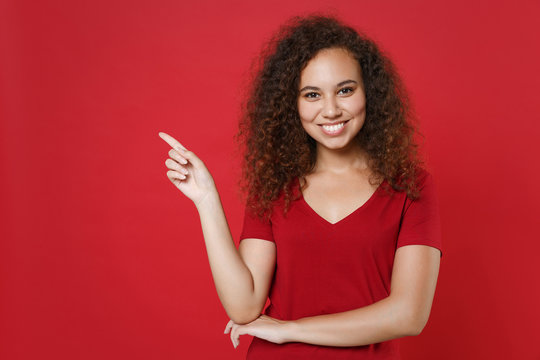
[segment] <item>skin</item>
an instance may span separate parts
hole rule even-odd
[[[304,199],[320,216],[332,223],[337,222],[365,203],[373,194],[379,184],[369,184],[368,178],[371,172],[367,165],[366,155],[352,140],[361,129],[365,120],[365,98],[360,66],[347,52],[341,49],[324,49],[312,59],[302,72],[299,86],[298,109],[303,128],[317,143],[317,161],[313,171],[304,178],[308,185],[303,192]],[[240,323],[232,318],[227,324],[224,333],[229,334],[234,347],[238,347],[240,335],[251,335],[274,343],[299,342],[330,346],[360,346],[389,340],[400,337],[420,334],[428,320],[434,295],[440,263],[440,251],[432,247],[420,245],[409,245],[397,248],[392,272],[391,291],[388,297],[368,306],[344,312],[303,318],[292,321],[285,321],[260,314],[251,321]],[[205,208],[205,203],[212,203],[216,189],[211,176],[202,162],[194,153],[181,150],[183,146],[167,134],[159,134],[173,149],[168,154],[175,160],[167,161],[169,179],[196,204],[200,211]],[[275,244],[257,239],[246,239],[240,243],[239,251],[259,292],[257,310],[264,304],[275,263]],[[342,132],[336,136],[325,135],[319,125],[339,122],[349,120]],[[225,264],[219,269],[226,269]]]
[[[332,223],[336,223],[367,201],[375,191],[378,185],[369,185],[368,178],[371,172],[366,164],[366,156],[362,149],[352,141],[362,127],[365,120],[366,101],[360,65],[346,50],[339,48],[321,50],[308,64],[301,75],[297,105],[303,129],[317,142],[317,160],[314,170],[305,176],[308,186],[303,192],[304,199],[320,216]],[[346,122],[342,132],[337,135],[326,135],[322,129],[322,124],[334,124]]]
[[[317,143],[317,168],[341,171],[351,166],[365,167],[363,155],[360,148],[354,145],[352,141],[362,127],[365,120],[366,102],[360,66],[356,60],[350,56],[346,50],[339,48],[323,49],[310,61],[302,72],[300,82],[300,91],[297,102],[298,112],[304,129]],[[326,135],[321,128],[321,124],[335,124],[346,122],[343,132],[336,136]]]

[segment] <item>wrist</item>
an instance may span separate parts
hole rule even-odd
[[[299,329],[299,325],[296,321],[292,320],[290,321],[285,321],[283,325],[283,341],[284,343],[291,342],[296,342],[298,338],[297,333],[298,335]]]
[[[208,191],[201,199],[194,203],[196,207],[199,212],[204,211],[209,209],[213,209],[217,206],[221,205],[220,200],[219,194],[215,188],[214,190]]]

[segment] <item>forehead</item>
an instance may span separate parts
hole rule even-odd
[[[301,85],[307,84],[307,82],[315,82],[326,83],[334,85],[344,80],[352,79],[353,80],[361,81],[361,69],[357,60],[346,49],[340,48],[329,48],[320,51],[310,60],[302,71],[301,76]]]

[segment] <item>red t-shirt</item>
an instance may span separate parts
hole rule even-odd
[[[390,197],[380,185],[367,202],[339,222],[332,224],[318,215],[302,197],[292,202],[288,213],[284,217],[282,198],[276,202],[269,222],[261,221],[246,207],[240,241],[246,238],[255,238],[275,242],[277,254],[275,271],[269,294],[271,305],[263,312],[270,317],[285,320],[294,320],[304,317],[341,312],[366,306],[389,296],[393,263],[396,249],[401,246],[416,244],[432,246],[442,251],[440,220],[437,197],[432,175],[422,169],[419,176],[421,187],[419,199],[411,201],[404,192],[393,191]],[[349,347],[334,347],[295,342],[277,344],[254,337],[247,353],[247,360],[312,359],[400,359],[397,339],[369,345]],[[302,194],[296,185],[297,193]]]

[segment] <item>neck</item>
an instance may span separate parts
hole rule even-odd
[[[318,143],[317,146],[317,151],[316,164],[313,172],[329,172],[337,174],[342,174],[351,171],[369,171],[367,162],[368,158],[367,154],[359,145],[352,141],[346,148],[340,149],[330,149],[323,146]]]

